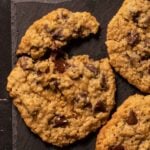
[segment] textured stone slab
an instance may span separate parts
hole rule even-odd
[[[1,1],[0,2],[0,150],[11,150],[12,148],[12,125],[11,114],[12,116],[11,107],[11,101],[8,100],[8,95],[5,89],[6,83],[6,78],[10,71],[11,67],[11,41],[10,22],[10,1],[8,0],[3,0]]]

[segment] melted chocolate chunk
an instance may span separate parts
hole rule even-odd
[[[138,20],[140,16],[141,12],[137,11],[139,12],[133,12],[132,14],[132,18],[133,22],[138,23]]]
[[[36,46],[34,46],[32,45],[30,49],[31,51],[33,49],[38,50],[40,48]]]
[[[66,127],[64,126],[68,125],[68,121],[65,116],[57,115],[53,118],[53,122],[51,123],[53,123],[53,127],[57,128],[58,127]]]
[[[51,50],[49,48],[45,48],[45,54],[44,52],[43,56],[40,57],[40,60],[44,60],[49,58],[51,54]]]
[[[127,37],[127,41],[129,45],[133,46],[139,42],[139,34],[135,31],[130,31],[132,32],[128,32]]]
[[[38,76],[41,76],[42,74],[43,73],[39,70],[36,72]]]
[[[80,93],[74,98],[74,102],[78,105],[79,103],[79,106],[83,108],[88,107],[90,107],[91,109],[92,105],[89,100],[88,96],[88,92],[86,91],[84,91]]]
[[[92,72],[96,75],[98,75],[99,71],[94,65],[90,64],[85,64],[86,68]]]
[[[45,73],[49,73],[50,71],[49,67],[47,67],[45,71]]]
[[[58,85],[59,87],[59,84],[56,78],[52,78],[49,82],[49,87],[53,92],[57,92],[59,89]]]
[[[106,112],[106,106],[105,105],[102,101],[98,101],[95,105],[94,108],[94,112],[98,113],[99,112]]]
[[[44,28],[46,32],[50,34],[50,37],[51,35],[53,39],[56,40],[62,40],[64,38],[62,34],[63,28],[54,29],[50,29],[47,24],[46,26],[45,24]]]
[[[130,64],[131,66],[135,66],[134,63],[133,59],[126,53],[125,55],[124,55]]]
[[[51,86],[50,84],[50,89],[51,87],[52,91],[57,92],[59,90],[58,86],[58,82],[56,81],[55,80]]]
[[[118,146],[113,146],[109,147],[109,150],[125,150],[124,146],[120,145],[116,145]]]
[[[45,86],[44,85],[44,90],[47,90],[51,89],[51,88],[49,84]]]
[[[108,90],[108,87],[106,79],[104,75],[103,74],[102,79],[100,83],[100,88],[103,92],[104,91]]]
[[[142,57],[141,55],[141,59],[142,61],[150,59],[150,53],[146,52]]]
[[[86,101],[83,106],[83,108],[87,108],[88,106],[88,108],[92,108],[92,104],[88,101]]]
[[[55,65],[55,69],[60,73],[64,73],[65,71],[68,67],[68,66],[65,60],[61,58],[62,59],[57,59],[54,61]]]
[[[53,38],[53,39],[58,40],[59,40],[63,39],[63,35],[61,34],[62,30],[60,27],[59,29],[57,29],[51,32],[51,34]]]
[[[128,117],[126,121],[128,125],[134,125],[138,123],[138,122],[135,112],[132,110],[131,110]]]
[[[46,69],[42,71],[38,70],[36,71],[38,72],[36,72],[38,76],[40,76],[44,73],[49,73],[49,67],[46,68]]]
[[[39,110],[34,110],[31,114],[34,119],[36,119],[39,113]]]

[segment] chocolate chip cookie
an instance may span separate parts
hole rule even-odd
[[[67,44],[70,40],[78,38],[78,37],[83,38],[88,36],[91,34],[96,34],[98,30],[99,26],[99,24],[94,16],[87,12],[72,12],[68,10],[63,8],[59,8],[59,9],[53,11],[47,14],[47,15],[36,21],[28,28],[23,38],[22,38],[21,42],[17,51],[17,55],[20,55],[25,54],[30,56],[34,59],[38,59],[44,56],[47,52],[51,51],[55,51],[61,48]]]
[[[109,116],[110,112],[114,105],[115,83],[114,75],[108,61],[108,59],[104,59],[95,61],[91,59],[86,55],[73,56],[73,58],[61,57],[55,54],[44,60],[36,60],[36,61],[31,58],[26,56],[22,56],[18,61],[16,65],[10,74],[8,78],[7,90],[12,98],[14,104],[18,109],[27,126],[30,127],[33,132],[37,134],[45,141],[53,144],[58,146],[62,146],[67,145],[85,137],[91,132],[95,131],[98,128],[105,124]]]
[[[103,127],[98,135],[96,145],[96,150],[149,150],[150,148],[150,95],[146,96],[138,95],[133,95],[128,98],[118,109],[115,113],[110,121]]]
[[[109,23],[107,33],[107,39],[106,44],[108,48],[108,51],[110,59],[110,63],[121,76],[128,80],[128,82],[135,86],[142,91],[148,93],[150,93],[150,1],[148,0],[125,0],[122,6],[118,12]]]

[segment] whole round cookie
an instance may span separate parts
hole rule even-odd
[[[148,93],[150,93],[150,1],[148,0],[125,0],[122,6],[118,12],[109,23],[107,33],[107,39],[106,44],[108,48],[108,51],[110,59],[110,63],[121,76],[128,80],[128,82],[135,86],[142,91]]]
[[[101,129],[98,135],[96,143],[96,150],[149,150],[150,148],[150,95],[146,96],[138,95],[133,95],[128,98],[117,110],[110,121]]]
[[[8,78],[7,90],[12,98],[14,104],[18,109],[27,126],[29,126],[33,132],[37,134],[45,141],[53,144],[59,146],[63,146],[74,142],[87,136],[89,133],[94,131],[98,128],[105,124],[114,105],[115,86],[115,82],[114,75],[108,61],[108,59],[104,59],[95,61],[91,59],[86,55],[81,55],[70,58],[54,57],[52,56],[48,59],[35,61],[31,58],[25,56],[20,58],[17,63],[15,67],[10,74]]]
[[[17,51],[17,54],[20,55],[25,54],[31,56],[33,59],[37,59],[42,57],[46,54],[44,53],[48,53],[51,51],[55,51],[66,45],[70,40],[78,38],[83,38],[88,36],[91,34],[96,34],[98,30],[99,26],[99,24],[94,16],[87,12],[72,12],[64,8],[59,8],[49,13],[40,19],[34,22],[27,30],[24,36],[21,41],[21,42]]]

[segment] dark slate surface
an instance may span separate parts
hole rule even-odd
[[[70,0],[63,2],[60,0],[49,0],[49,3],[44,3],[45,1],[41,0],[41,2],[34,2],[38,0],[32,0],[32,2],[18,2],[19,0],[15,0],[18,1],[12,4],[12,37],[13,43],[12,47],[13,55],[12,53],[13,64],[16,60],[15,54],[15,50],[19,42],[25,31],[31,23],[42,16],[46,14],[50,11],[60,7],[68,8],[74,11],[87,11],[91,12],[95,17],[96,15],[97,20],[101,22],[101,30],[99,34],[95,37],[91,37],[84,40],[77,40],[70,43],[67,47],[70,51],[70,56],[74,55],[83,54],[89,54],[92,58],[97,59],[102,58],[107,56],[106,46],[104,45],[106,34],[106,28],[108,23],[112,17],[118,10],[123,0]],[[13,109],[13,149],[16,150],[55,150],[59,149],[43,142],[26,127],[23,121],[20,117],[16,109]],[[118,75],[116,74],[117,87],[116,98],[116,102],[118,107],[123,101],[126,98],[130,95],[135,93],[139,91],[134,88]],[[94,150],[95,146],[95,139],[97,133],[93,133],[86,138],[67,147],[63,148],[65,150]]]
[[[11,150],[12,148],[12,133],[11,118],[11,104],[9,100],[8,99],[4,99],[2,100],[1,98],[0,103],[0,150]]]
[[[12,131],[11,112],[11,103],[8,99],[8,97],[7,93],[5,89],[6,83],[6,78],[11,68],[11,41],[10,36],[11,38],[10,25],[10,1],[8,0],[1,0],[0,3],[0,150],[11,150],[12,148]]]
[[[11,66],[11,55],[10,34],[11,36],[10,29],[10,4],[9,0],[1,0],[0,3],[0,89],[1,87],[0,94],[0,98],[7,98],[8,96],[6,91],[5,90],[6,82],[6,78],[10,70]]]

